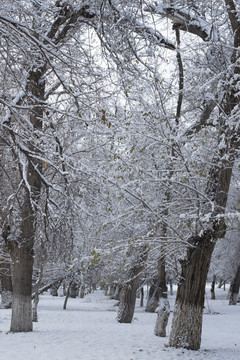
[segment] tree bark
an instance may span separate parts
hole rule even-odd
[[[37,159],[33,159],[26,154],[25,155],[25,169],[23,165],[20,170],[21,176],[23,183],[22,191],[19,195],[20,202],[19,213],[21,219],[19,227],[19,231],[20,235],[16,238],[9,237],[5,230],[5,240],[11,255],[13,263],[13,290],[12,315],[10,331],[15,332],[25,332],[32,331],[32,302],[31,304],[32,290],[33,260],[34,258],[33,250],[37,217],[37,205],[39,201],[42,183],[40,174],[42,167],[42,162]],[[43,106],[38,104],[44,99],[45,82],[42,77],[45,70],[44,68],[34,68],[29,72],[27,89],[29,93],[29,105],[33,105],[33,110],[29,113],[30,121],[35,131],[42,131],[42,126]],[[33,139],[29,143],[29,151],[35,151]],[[9,224],[7,232],[11,233],[11,227]]]
[[[18,246],[17,244],[14,244],[11,254],[13,262],[13,290],[12,313],[11,324],[10,331],[15,332],[25,332],[32,331],[32,305],[31,301],[32,291],[32,283],[33,261],[33,239],[26,239],[26,242],[22,245]]]
[[[155,335],[161,337],[166,337],[166,328],[168,323],[168,319],[170,314],[170,305],[168,299],[164,298],[161,298],[160,300],[160,304],[157,311],[158,315],[155,327]]]
[[[145,310],[147,312],[155,312],[159,304],[159,299],[162,298],[166,298],[167,296],[166,274],[165,267],[165,261],[164,257],[161,256],[158,260],[158,275],[157,279],[155,279],[150,289],[149,294],[149,295]]]
[[[63,309],[66,310],[67,304],[70,294],[70,290],[72,283],[73,282],[70,282],[67,288],[67,290],[64,302]]]
[[[229,293],[230,293],[229,300],[229,305],[236,305],[238,301],[239,296],[240,280],[240,265],[239,263],[237,270],[233,279],[231,283]]]
[[[145,288],[141,287],[140,292],[140,307],[143,307],[144,305],[144,289]]]
[[[126,281],[122,288],[120,296],[120,301],[118,313],[117,318],[120,323],[131,323],[133,316],[135,308],[136,298],[137,288],[138,290],[139,279],[144,268],[144,265],[147,259],[148,253],[148,247],[144,245],[140,247],[136,254],[131,267],[127,274],[128,281]]]
[[[216,275],[214,275],[213,278],[211,285],[211,300],[215,300],[216,299],[215,294],[215,287],[216,279]]]
[[[211,231],[207,231],[200,237],[195,237],[192,247],[188,249],[186,259],[182,261],[182,271],[177,293],[175,307],[172,324],[172,328],[170,336],[169,345],[178,348],[182,347],[187,349],[196,350],[200,349],[201,340],[202,322],[202,318],[204,303],[205,286],[212,253],[213,252],[215,243]]]

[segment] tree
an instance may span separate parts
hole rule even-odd
[[[45,191],[46,201],[49,205],[49,190],[52,186],[45,175],[45,167],[52,167],[64,173],[66,169],[53,162],[57,156],[63,164],[61,144],[53,129],[48,141],[46,135],[46,128],[53,125],[48,116],[51,110],[46,101],[61,87],[64,93],[72,94],[62,74],[62,69],[57,66],[65,60],[59,60],[64,41],[67,37],[68,32],[73,30],[74,25],[80,17],[87,18],[94,17],[87,11],[88,7],[82,6],[76,10],[64,3],[48,4],[54,6],[55,12],[43,7],[42,3],[32,2],[17,4],[3,2],[3,7],[9,16],[1,16],[0,20],[3,31],[1,65],[5,72],[1,74],[3,78],[9,75],[9,88],[1,99],[3,110],[5,117],[1,125],[1,139],[9,153],[8,159],[16,163],[16,180],[13,193],[6,197],[6,209],[3,221],[3,237],[7,245],[12,258],[13,266],[13,297],[11,331],[32,331],[32,310],[31,306],[34,238],[36,233],[37,217],[40,212],[40,199]],[[61,43],[59,53],[55,48]],[[23,12],[26,21],[21,22]],[[14,57],[18,52],[17,65]],[[49,156],[48,161],[45,156],[46,152]],[[58,147],[57,154],[53,149]],[[15,91],[15,97],[10,93]],[[7,201],[11,198],[11,204]],[[2,191],[6,191],[5,187]]]
[[[204,194],[204,199],[198,207],[200,218],[198,218],[197,232],[188,234],[188,246],[185,257],[181,262],[182,269],[181,274],[181,279],[179,283],[169,344],[175,347],[183,347],[195,350],[199,349],[201,340],[202,318],[205,286],[209,265],[216,241],[225,235],[226,230],[225,215],[233,168],[239,149],[237,118],[239,99],[237,88],[239,73],[239,55],[237,51],[240,39],[238,14],[235,1],[226,1],[219,8],[222,14],[229,22],[233,36],[232,40],[233,50],[229,61],[224,68],[224,75],[218,82],[218,95],[211,88],[211,99],[206,104],[199,121],[193,125],[184,134],[188,136],[193,136],[206,126],[210,115],[214,108],[214,103],[211,107],[212,98],[217,105],[219,110],[215,115],[217,119],[215,123],[217,148],[208,169]],[[197,10],[189,6],[186,10],[177,6],[182,2],[178,2],[175,7],[163,7],[152,6],[146,9],[171,19],[173,23],[173,28],[197,35],[204,41],[215,36],[214,29],[206,19],[208,15],[202,13],[199,17],[199,5]],[[216,47],[212,50],[215,57],[217,51]]]

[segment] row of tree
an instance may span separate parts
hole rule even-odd
[[[240,36],[239,4],[233,0],[195,2],[190,0],[164,1],[159,2],[110,0],[86,1],[3,0],[0,16],[1,30],[0,46],[1,108],[0,145],[0,218],[2,233],[1,267],[6,275],[12,274],[13,289],[11,331],[32,331],[32,284],[34,275],[37,296],[43,278],[46,286],[68,279],[68,287],[88,277],[92,287],[98,281],[110,283],[117,278],[122,286],[118,320],[122,322],[131,321],[134,299],[143,269],[151,277],[156,277],[157,297],[165,297],[165,273],[175,271],[179,280],[171,334],[169,341],[170,346],[196,349],[200,348],[205,286],[212,255],[218,240],[224,238],[226,243],[239,224],[238,195],[239,116]]]

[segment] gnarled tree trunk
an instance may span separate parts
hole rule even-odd
[[[181,279],[178,286],[175,307],[172,324],[172,328],[170,336],[169,345],[175,347],[182,347],[193,350],[196,350],[200,348],[201,341],[202,319],[204,304],[205,285],[208,271],[213,250],[214,250],[215,242],[211,231],[207,231],[200,237],[196,237],[193,242],[192,247],[188,249],[186,259],[182,263]]]
[[[144,268],[145,263],[147,259],[149,250],[146,245],[140,247],[136,253],[131,267],[127,274],[127,281],[123,285],[120,296],[120,301],[118,313],[117,318],[120,323],[131,323],[133,316],[135,308],[136,299],[136,295],[139,283],[139,279]]]

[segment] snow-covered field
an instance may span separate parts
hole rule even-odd
[[[11,311],[0,309],[0,336],[1,358],[3,360],[112,360],[201,360],[209,359],[220,360],[240,360],[240,303],[236,306],[228,306],[227,292],[217,288],[216,294],[217,300],[210,300],[210,293],[208,289],[204,320],[201,351],[197,351],[169,348],[164,345],[168,342],[168,338],[159,338],[154,335],[155,320],[157,315],[144,312],[144,308],[140,308],[138,300],[137,301],[133,324],[121,324],[116,321],[117,309],[116,302],[104,296],[102,291],[98,290],[82,299],[69,299],[67,310],[62,310],[64,297],[55,298],[47,294],[40,296],[39,311],[39,322],[34,324],[34,331],[30,333],[9,333]],[[169,296],[172,310],[174,303],[174,296]],[[169,336],[172,315],[171,315],[167,331]]]

